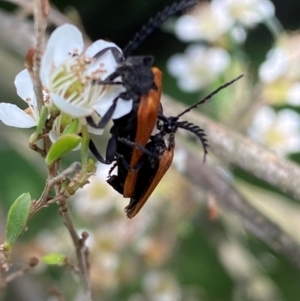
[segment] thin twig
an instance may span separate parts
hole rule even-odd
[[[75,228],[73,223],[71,214],[66,201],[61,201],[59,205],[61,214],[63,218],[64,223],[68,230],[72,239],[74,245],[76,249],[76,255],[80,272],[79,275],[88,301],[92,300],[91,285],[89,275],[89,264],[87,260],[87,248],[85,244],[88,235],[85,231],[80,238]]]
[[[33,66],[34,66],[33,71],[33,79],[34,89],[37,101],[38,110],[41,111],[41,109],[44,104],[43,100],[42,85],[39,74],[40,72],[40,67],[41,59],[44,49],[44,42],[45,32],[47,24],[47,17],[49,13],[49,5],[48,0],[34,0],[34,22],[35,42],[34,49],[35,47]]]
[[[68,230],[76,250],[76,255],[79,271],[79,275],[87,301],[92,301],[91,286],[89,275],[89,265],[86,254],[87,254],[87,248],[85,244],[88,235],[84,233],[81,238],[77,232],[74,226],[71,213],[68,207],[67,200],[68,196],[63,194],[62,200],[58,203],[63,220],[65,225]],[[61,181],[69,174],[73,172],[81,165],[78,163],[74,163],[66,170],[62,174],[56,175],[56,173],[59,168],[59,162],[56,162],[53,166],[49,167],[48,174],[48,182],[52,185],[54,184],[55,191],[55,195],[57,196],[61,195]]]
[[[80,271],[78,267],[72,263],[67,260],[66,261],[64,264],[65,268],[66,267],[76,274],[78,274],[79,276],[80,272]]]
[[[228,163],[234,164],[272,185],[296,200],[300,202],[300,167],[292,162],[278,156],[274,153],[259,145],[251,140],[246,138],[240,134],[218,123],[213,121],[194,110],[194,111],[187,114],[186,118],[190,121],[200,126],[204,129],[209,141],[209,150],[215,154],[221,159]],[[162,101],[164,104],[164,112],[169,116],[175,116],[180,112],[184,110],[184,106],[175,101],[165,96]]]
[[[59,26],[63,24],[68,22],[69,23],[71,22],[64,14],[55,9],[50,7],[49,10],[49,22],[53,24],[54,25]],[[12,3],[17,5],[21,7],[27,12],[32,12],[33,10],[33,3],[32,1],[24,0],[2,0],[4,1]]]
[[[31,257],[33,258],[30,258],[27,266],[20,270],[12,273],[10,275],[6,276],[5,281],[6,284],[11,282],[16,279],[31,271],[38,263],[40,261],[35,257]]]
[[[53,177],[49,177],[46,184],[43,192],[40,198],[34,204],[31,209],[30,215],[29,218],[31,217],[38,211],[43,207],[54,202],[47,202],[52,199],[49,196],[54,186],[66,179],[69,176],[77,172],[81,169],[81,164],[78,162],[74,162],[66,169],[59,174]],[[66,199],[66,195],[64,195],[64,199]],[[60,192],[59,195],[61,195]]]

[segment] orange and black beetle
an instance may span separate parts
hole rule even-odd
[[[104,81],[100,81],[94,84],[116,84],[125,86],[126,90],[118,95],[113,101],[112,105],[103,117],[98,125],[94,124],[91,118],[87,118],[90,125],[99,128],[103,128],[110,119],[116,107],[118,99],[133,100],[133,107],[130,113],[118,119],[113,120],[114,124],[110,131],[111,137],[108,143],[105,160],[100,154],[91,140],[90,143],[90,149],[94,156],[101,162],[105,164],[109,164],[115,161],[118,168],[118,183],[113,187],[125,197],[131,197],[135,188],[137,173],[135,167],[138,163],[143,153],[140,149],[132,147],[120,142],[119,138],[130,141],[142,146],[146,145],[155,126],[160,108],[160,104],[162,80],[162,72],[157,68],[152,66],[154,59],[152,56],[130,56],[131,52],[148,36],[169,17],[196,4],[198,0],[183,0],[167,7],[148,22],[135,36],[124,49],[123,56],[117,48],[111,47],[105,49],[95,55],[97,57],[101,56],[107,51],[111,51],[119,64],[115,72],[108,76]]]
[[[157,126],[159,132],[151,137],[149,142],[144,147],[120,137],[119,141],[132,147],[137,148],[144,152],[141,158],[140,164],[137,168],[137,177],[133,192],[129,204],[125,209],[128,217],[131,218],[137,214],[144,205],[172,163],[173,159],[175,144],[175,135],[178,129],[181,128],[191,132],[197,136],[201,142],[204,152],[204,160],[207,153],[207,148],[208,146],[205,133],[201,128],[187,121],[179,121],[179,118],[183,115],[199,105],[205,102],[221,90],[229,86],[242,77],[242,75],[226,83],[198,102],[185,110],[177,116],[173,117],[167,117],[160,113],[159,112]],[[108,183],[116,189],[116,186],[120,185],[120,180],[117,175],[113,175],[108,178]]]

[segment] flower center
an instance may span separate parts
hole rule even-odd
[[[50,92],[56,94],[63,98],[68,102],[76,106],[89,106],[96,101],[99,97],[105,90],[108,86],[95,84],[93,82],[99,78],[102,70],[94,70],[92,74],[89,74],[89,67],[91,63],[83,57],[76,56],[71,58],[53,70],[50,79]]]

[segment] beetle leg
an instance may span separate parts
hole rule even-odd
[[[101,120],[97,127],[101,129],[104,128],[107,123],[108,123],[112,116],[116,108],[117,102],[117,101],[120,97],[121,93],[120,95],[116,97],[113,101],[112,105],[111,106],[104,115]]]
[[[94,58],[98,58],[104,54],[109,51],[111,51],[116,61],[119,63],[123,60],[124,60],[122,53],[120,52],[118,48],[114,47],[108,47],[100,51],[94,55]]]
[[[135,147],[139,149],[145,153],[146,154],[150,156],[154,157],[158,156],[156,154],[151,152],[146,148],[143,146],[139,144],[128,140],[129,139],[123,138],[118,138],[118,141],[122,143],[126,144],[134,148]]]
[[[135,94],[132,94],[127,91],[120,93],[113,101],[111,106],[104,115],[101,120],[97,127],[101,129],[104,128],[111,118],[116,108],[118,99],[121,98],[124,100],[136,99],[135,98]]]
[[[106,156],[105,160],[104,157],[100,154],[93,141],[90,138],[89,144],[89,148],[92,153],[98,161],[104,164],[110,164],[115,160],[116,154],[116,141],[115,136],[113,136],[109,139],[106,151]]]

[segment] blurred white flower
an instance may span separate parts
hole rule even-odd
[[[179,39],[183,41],[190,41],[201,40],[201,39],[213,42],[220,38],[233,24],[233,20],[229,14],[227,9],[220,5],[219,4],[219,0],[212,0],[211,4],[207,3],[203,3],[197,6],[191,14],[181,16],[177,21],[175,25],[175,32]]]
[[[280,36],[276,43],[276,45],[268,52],[266,61],[262,63],[259,69],[259,76],[261,80],[265,85],[263,87],[263,94],[267,103],[276,104],[283,104],[300,105],[299,95],[300,91],[300,70],[299,66],[300,58],[300,36],[298,32],[294,33],[286,33]]]
[[[221,48],[213,47],[207,47],[200,45],[191,45],[186,50],[184,54],[176,54],[168,60],[167,67],[169,72],[178,79],[178,84],[181,89],[187,91],[195,91],[204,87],[210,83],[226,69],[230,62],[230,57],[228,53]]]
[[[269,51],[267,55],[267,61],[263,62],[259,69],[259,73],[260,79],[264,82],[269,83],[274,81],[280,77],[280,76],[284,75],[288,68],[288,64],[289,56],[288,52],[285,49],[277,47],[279,48],[274,48]]]
[[[152,271],[147,273],[144,277],[143,282],[143,289],[147,296],[150,301],[172,301],[181,299],[181,290],[177,281],[169,272]]]
[[[252,27],[261,22],[274,16],[275,10],[273,3],[268,0],[213,0],[209,3],[204,2],[198,5],[195,8],[190,14],[181,16],[175,24],[175,32],[178,38],[183,41],[188,41],[205,40],[210,42],[214,42],[227,32],[230,31],[235,22],[237,22],[245,27]],[[239,43],[244,42],[247,33],[244,30],[243,34],[240,30],[232,35],[238,38]]]
[[[104,214],[113,209],[115,209],[123,214],[124,210],[124,204],[122,201],[121,195],[116,192],[107,182],[106,184],[107,176],[111,166],[105,165],[98,163],[96,173],[89,180],[89,185],[85,185],[82,189],[78,190],[74,197],[74,202],[73,202],[75,209],[79,215],[86,218],[90,218],[90,216],[100,215]]]
[[[59,253],[68,254],[72,249],[73,251],[74,246],[71,240],[68,232],[65,227],[59,227],[49,230],[44,230],[40,231],[35,239],[36,242],[40,247],[42,249],[41,254],[44,255],[48,253]]]
[[[218,0],[220,6],[224,9],[228,10],[233,19],[239,22],[247,27],[252,27],[261,22],[265,20],[274,16],[275,10],[274,4],[268,0]]]
[[[231,29],[229,33],[229,34],[234,41],[238,44],[240,44],[244,43],[247,37],[247,33],[245,29],[242,27],[238,25],[234,25]]]
[[[273,108],[269,107],[262,107],[257,113],[254,118],[253,122],[249,129],[249,134],[253,139],[262,144],[267,146],[281,155],[286,155],[290,153],[299,152],[300,150],[300,118],[299,114],[294,111],[290,109],[286,109],[276,112]]]
[[[299,81],[295,83],[288,89],[287,94],[287,102],[292,105],[296,106],[300,106],[300,83]]]

